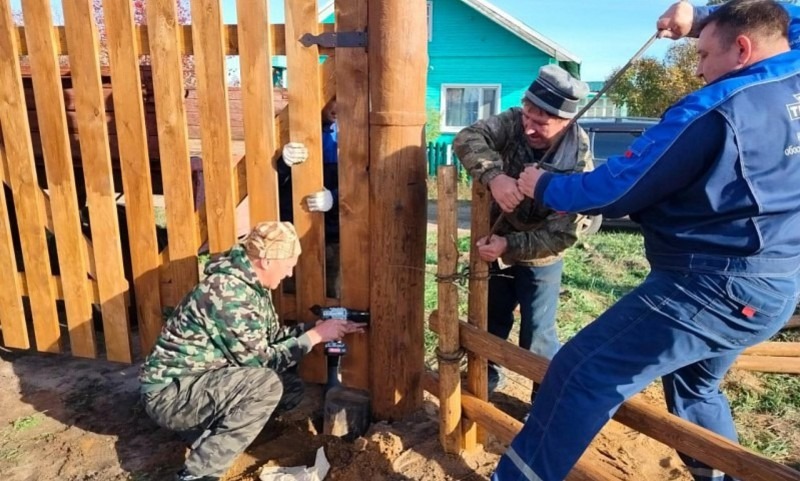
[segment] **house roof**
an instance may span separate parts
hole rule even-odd
[[[581,62],[580,58],[550,39],[537,32],[511,15],[485,0],[459,0],[469,6],[531,45],[541,50],[559,61]],[[334,12],[334,1],[329,1],[319,10],[319,20],[322,21]]]
[[[501,9],[492,4],[486,0],[460,0],[518,37],[535,47],[550,55],[559,61],[568,61],[577,63],[581,63],[581,59],[555,42],[539,33]]]

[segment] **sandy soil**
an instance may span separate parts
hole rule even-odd
[[[0,473],[3,481],[153,481],[170,480],[182,462],[187,448],[178,437],[154,425],[142,411],[137,394],[136,367],[100,361],[57,356],[0,351]],[[374,424],[366,435],[352,443],[320,434],[320,387],[310,385],[307,398],[297,410],[269,423],[262,434],[236,463],[226,479],[234,481],[253,481],[263,465],[291,466],[312,464],[317,447],[324,446],[332,467],[328,480],[416,480],[433,481],[456,480],[474,481],[487,479],[505,447],[490,437],[485,448],[467,453],[462,457],[445,455],[439,447],[436,399],[426,397],[423,409],[405,422]],[[601,453],[610,473],[619,480],[688,480],[673,450],[613,422],[590,448]],[[491,400],[520,420],[527,411],[530,382],[513,374],[510,381]]]

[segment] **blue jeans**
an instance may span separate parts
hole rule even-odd
[[[656,378],[662,377],[667,402],[670,412],[735,441],[737,437],[727,400],[719,387],[720,382],[742,349],[768,339],[781,328],[793,313],[800,280],[797,276],[764,278],[656,270],[638,287],[619,301],[562,347],[554,358],[540,387],[530,414],[522,429],[500,461],[492,477],[493,481],[562,481],[594,437],[624,401],[643,389]],[[692,459],[682,456],[696,480],[730,481],[734,479]]]
[[[556,263],[544,266],[525,266],[515,265],[500,271],[494,264],[489,282],[488,332],[503,339],[507,340],[514,323],[514,310],[520,306],[520,323],[519,346],[536,354],[551,359],[560,347],[555,325],[563,265],[563,261],[559,259]],[[489,378],[499,379],[499,367],[490,362],[489,367]]]

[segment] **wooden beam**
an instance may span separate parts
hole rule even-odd
[[[97,355],[90,294],[86,287],[87,260],[83,245],[83,241],[69,136],[67,127],[59,63],[54,35],[51,6],[49,0],[30,0],[22,4],[23,14],[27,22],[26,39],[31,48],[30,60],[36,105],[47,107],[36,110],[40,130],[49,192],[53,201],[51,205],[61,276],[65,286],[65,304],[71,351],[74,356],[93,358]]]
[[[646,435],[733,477],[753,481],[798,481],[800,473],[788,467],[761,456],[711,431],[655,407],[635,395],[623,404],[614,416],[614,419]],[[550,361],[545,359],[488,333],[480,331],[463,320],[460,324],[461,345],[469,350],[485,353],[488,359],[504,366],[536,382],[541,382]],[[438,327],[438,313],[432,313],[431,327]]]
[[[455,165],[439,167],[437,176],[438,192],[438,208],[437,213],[438,239],[437,243],[438,255],[437,271],[438,279],[438,307],[440,314],[440,323],[438,347],[439,392],[440,406],[440,441],[446,453],[455,454],[460,453],[462,446],[461,415],[461,382],[459,349],[458,290],[455,277],[458,263],[457,222],[457,182]]]
[[[744,355],[753,356],[766,356],[789,357],[800,357],[800,342],[765,342],[746,349],[743,353]]]
[[[192,25],[176,25],[177,35],[177,47],[180,55],[194,55]],[[224,40],[223,47],[225,55],[240,55],[240,48],[238,44],[238,38],[239,34],[237,25],[223,25]],[[285,26],[281,24],[270,24],[271,48],[274,55],[286,55],[285,40]],[[150,55],[152,37],[146,25],[137,25],[135,29],[135,46],[140,55]],[[69,54],[68,44],[65,30],[63,26],[53,26],[57,52],[60,56]],[[28,46],[25,36],[25,27],[18,26],[10,32],[15,32],[20,50],[20,55],[29,55]],[[334,24],[318,24],[318,32],[334,32]],[[334,55],[334,49],[323,47],[319,49],[321,55]]]
[[[308,308],[315,304],[321,304],[325,301],[324,281],[325,277],[324,260],[324,214],[320,212],[309,212],[305,200],[308,195],[320,191],[323,186],[322,163],[321,118],[322,98],[320,77],[319,52],[317,46],[305,47],[298,40],[306,33],[316,34],[318,26],[316,20],[317,0],[286,0],[285,4],[289,102],[289,129],[291,141],[305,144],[309,154],[307,161],[292,167],[293,222],[300,238],[303,253],[299,260],[296,276],[297,311],[300,315],[298,321],[303,322],[314,319]],[[328,378],[320,348],[316,348],[301,364],[301,374],[306,381],[323,382]]]
[[[424,364],[424,266],[426,235],[427,168],[424,141],[424,126],[426,122],[425,100],[427,63],[426,9],[424,0],[386,0],[369,4],[370,120],[370,214],[372,282],[370,295],[372,322],[369,332],[372,349],[371,374],[374,415],[381,419],[398,419],[415,412],[422,404],[420,381]]]
[[[70,57],[73,84],[76,91],[76,104],[77,126],[81,134],[80,149],[89,210],[91,231],[94,244],[93,254],[96,260],[96,279],[99,288],[103,327],[103,336],[107,358],[112,361],[131,363],[132,356],[129,317],[125,297],[128,286],[124,271],[112,167],[106,122],[104,93],[100,74],[98,33],[91,1],[87,0],[74,0],[63,4],[68,42],[73,45],[81,45],[81,49],[74,49]]]
[[[503,443],[510,444],[513,439],[522,427],[522,423],[502,411],[491,404],[479,398],[468,392],[462,392],[462,401],[464,414],[475,424],[484,427],[495,435]],[[596,454],[588,452],[581,457],[576,465],[564,481],[612,481],[619,478],[610,475],[601,469],[602,462],[596,459]],[[441,403],[441,383],[435,373],[429,372],[423,376],[423,388],[431,394],[439,398]]]
[[[336,52],[335,85],[335,96],[340,107],[337,112],[339,159],[340,257],[341,275],[341,305],[360,310],[370,310],[370,256],[364,254],[369,252],[370,232],[369,117],[369,75],[368,56],[365,49],[355,48],[344,48]],[[368,335],[354,334],[346,337],[345,341],[348,345],[348,355],[341,360],[342,382],[349,386],[365,390],[370,390],[369,367],[371,362]],[[335,15],[337,31],[366,31],[368,19],[368,0],[341,0],[335,3]],[[331,81],[323,75],[323,104],[331,100],[327,89]]]
[[[491,198],[487,189],[479,182],[472,182],[470,253],[470,271],[468,305],[468,322],[482,331],[486,331],[488,327],[488,286],[489,264],[481,260],[477,248],[477,239],[488,235],[490,228],[490,216]],[[487,359],[476,352],[468,352],[467,375],[467,388],[480,399],[484,401],[488,400]],[[464,423],[465,434],[464,439],[464,448],[468,450],[473,449],[479,443],[485,442],[476,423]]]
[[[784,357],[764,355],[741,355],[733,365],[734,368],[752,371],[772,373],[800,374],[800,357]]]

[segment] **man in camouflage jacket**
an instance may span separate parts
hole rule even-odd
[[[269,290],[277,288],[281,280],[291,275],[300,253],[300,245],[294,228],[290,223],[264,222],[255,227],[247,237],[229,251],[212,259],[205,268],[205,277],[181,302],[167,319],[152,351],[145,361],[140,374],[142,399],[147,414],[161,426],[190,435],[194,440],[184,466],[176,476],[177,481],[211,481],[220,479],[233,461],[255,438],[273,413],[293,408],[300,402],[304,386],[293,368],[317,343],[338,339],[349,333],[363,332],[363,325],[340,319],[290,326],[279,326]]]
[[[493,198],[492,223],[504,214],[493,236],[476,240],[482,260],[491,262],[489,288],[488,331],[506,340],[514,323],[514,310],[519,305],[521,316],[519,346],[551,359],[560,346],[555,329],[555,320],[563,266],[562,252],[577,241],[578,215],[553,212],[521,194],[516,187],[516,179],[526,166],[538,162],[543,169],[563,173],[579,172],[592,165],[587,134],[576,124],[566,130],[567,125],[578,109],[578,103],[588,92],[588,87],[554,64],[541,68],[539,75],[526,92],[520,108],[513,108],[463,129],[455,138],[454,151],[471,176],[489,188]],[[501,382],[503,377],[498,365],[489,364],[489,387],[491,393]],[[564,135],[558,147],[546,160],[543,156],[557,137]]]

